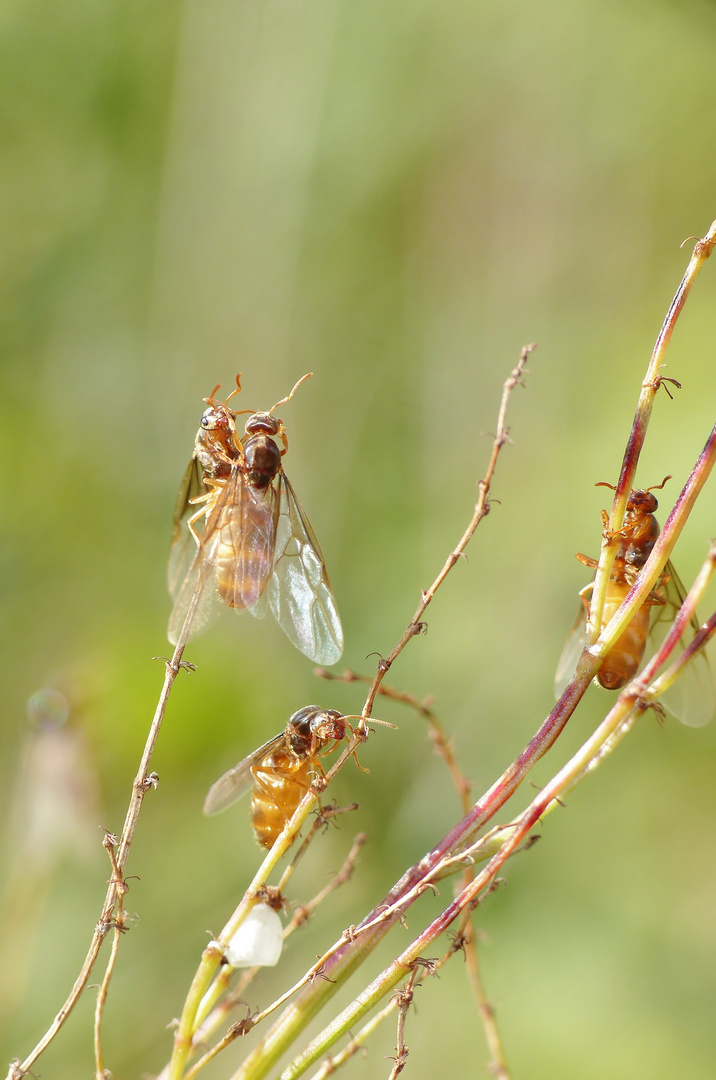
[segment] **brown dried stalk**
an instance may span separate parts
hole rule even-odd
[[[70,1015],[86,986],[97,959],[103,942],[110,930],[116,930],[121,923],[118,913],[118,905],[127,888],[124,876],[126,864],[145,794],[151,788],[156,787],[158,778],[149,771],[151,762],[172,687],[180,669],[194,670],[182,658],[191,619],[198,597],[198,593],[187,615],[183,630],[172,657],[166,664],[165,678],[140,761],[116,853],[111,855],[112,873],[99,919],[96,925],[86,957],[68,997],[45,1034],[24,1060],[12,1062],[6,1080],[19,1080],[28,1073],[34,1063],[58,1033]],[[99,1040],[102,1014],[114,963],[117,939],[115,934],[115,946],[100,990],[95,1021],[95,1035],[98,1073],[103,1070]]]
[[[421,601],[402,636],[387,657],[380,660],[363,707],[362,716],[367,719],[371,715],[376,695],[382,681],[394,662],[412,638],[424,631],[423,616],[438,589],[464,552],[477,527],[490,510],[489,499],[490,487],[501,448],[509,441],[509,429],[506,423],[507,409],[511,395],[517,385],[524,385],[522,381],[529,356],[536,347],[534,343],[523,347],[519,361],[504,384],[498,415],[497,425],[487,469],[483,478],[478,484],[478,498],[473,515],[462,537],[447,559],[438,575],[430,587],[422,593]]]

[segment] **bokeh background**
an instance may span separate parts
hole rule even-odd
[[[482,0],[158,0],[154,3],[9,1],[0,15],[2,366],[2,920],[0,978],[2,1057],[25,1056],[64,999],[84,955],[109,875],[99,827],[118,830],[163,673],[153,656],[167,652],[164,570],[173,503],[207,393],[244,371],[243,407],[268,408],[308,369],[316,373],[282,412],[291,443],[286,467],[322,542],[346,628],[345,665],[366,672],[394,643],[469,517],[487,457],[502,382],[526,341],[540,343],[510,410],[512,441],[498,464],[493,511],[429,612],[429,634],[413,642],[389,677],[393,685],[434,700],[466,771],[482,791],[522,748],[552,704],[552,676],[586,576],[573,552],[597,553],[604,492],[594,482],[615,479],[650,347],[688,258],[682,239],[705,231],[716,214],[716,5],[698,0],[493,2]],[[714,726],[694,731],[646,717],[616,754],[545,823],[542,842],[507,868],[507,884],[481,910],[484,973],[516,1079],[713,1077],[716,980]],[[129,865],[129,909],[140,916],[124,939],[105,1024],[107,1064],[118,1078],[157,1073],[168,1056],[170,1032],[209,929],[220,929],[259,859],[242,806],[209,821],[199,813],[206,786],[310,700],[352,712],[363,702],[357,687],[323,685],[272,622],[230,616],[188,650],[199,670],[176,684],[155,760],[161,787],[147,798]],[[340,864],[359,828],[371,836],[355,878],[292,943],[281,968],[256,982],[249,1002],[262,1005],[367,909],[457,816],[457,799],[417,717],[384,704],[399,732],[379,731],[361,755],[369,774],[346,768],[335,794],[362,807],[317,845],[294,881],[291,900],[308,899]],[[660,395],[639,475],[644,486],[674,474],[661,503],[667,509],[713,424],[716,266],[706,265],[670,347],[668,373],[685,384],[673,402]],[[480,1075],[487,1054],[460,958],[419,991],[407,1028],[412,1077]],[[56,1080],[92,1074],[90,994],[38,1067]],[[707,490],[674,559],[688,581],[716,530],[713,494]],[[536,779],[547,780],[604,714],[608,696],[594,689]],[[346,1076],[386,1076],[396,1034],[391,1022]],[[403,928],[368,966],[366,980],[409,939]],[[63,718],[62,698],[70,712],[58,734],[31,725],[27,715]],[[228,1076],[244,1050],[236,1044],[207,1076]],[[412,910],[409,931],[417,931],[445,899]]]

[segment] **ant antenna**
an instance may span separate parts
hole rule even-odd
[[[269,416],[281,405],[288,402],[294,395],[299,386],[314,374],[310,372],[302,376],[296,383],[288,395],[274,404],[268,412]]]
[[[364,724],[375,723],[398,731],[398,725],[373,717],[367,717],[357,714],[348,714],[342,715],[342,719],[347,721],[352,720],[364,721],[366,723]]]
[[[672,479],[672,475],[667,475],[661,483],[662,484],[650,486],[643,491],[648,492],[654,490],[662,490],[668,480]],[[597,482],[594,486],[603,486],[612,490],[616,490],[615,486],[607,482]]]
[[[658,490],[663,489],[668,480],[669,480],[673,477],[671,475],[667,475],[661,483],[660,485],[655,485],[644,489],[648,492],[654,490]]]
[[[229,400],[241,392],[241,385],[240,381],[243,373],[238,373],[236,377],[236,388],[226,399],[225,404],[228,404]]]
[[[215,396],[217,392],[220,388],[222,384],[217,384],[214,388],[212,392],[209,397],[202,398],[204,399],[202,400],[211,406],[213,406],[215,402]]]

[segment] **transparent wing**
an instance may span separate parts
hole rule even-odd
[[[176,588],[175,602],[170,617],[168,629],[168,638],[171,644],[176,645],[189,612],[193,606],[192,620],[187,640],[195,638],[213,622],[221,610],[222,598],[219,592],[215,567],[221,533],[221,525],[228,511],[238,499],[243,483],[242,475],[237,466],[222,489],[217,489],[197,548],[189,530],[185,529],[195,553],[184,576]]]
[[[251,769],[258,765],[277,749],[285,745],[287,735],[283,732],[268,741],[236,765],[224,773],[210,788],[204,801],[203,810],[204,814],[213,814],[224,809],[247,792],[253,786],[253,778]]]
[[[579,611],[564,646],[555,675],[554,689],[555,697],[559,699],[574,675],[577,663],[582,652],[588,643],[587,628],[587,620],[584,605],[580,603]]]
[[[702,650],[694,658],[674,685],[659,699],[666,710],[687,726],[700,727],[709,722],[716,708],[716,691],[706,650]],[[650,634],[655,648],[662,639],[686,597],[686,591],[672,563],[668,562],[665,568],[663,585],[659,588],[664,594],[664,604],[655,605]],[[699,620],[694,616],[691,621],[691,634],[682,636],[679,643],[682,649],[687,647],[691,638],[699,629]],[[671,654],[675,660],[678,653]]]
[[[207,562],[200,546],[179,590],[170,617],[168,629],[168,639],[172,645],[176,645],[191,607],[195,604],[187,640],[192,640],[207,628],[218,616],[222,603],[211,564]]]
[[[324,665],[334,664],[340,657],[343,649],[343,630],[318,542],[287,478],[281,472],[278,482],[278,503],[273,570],[267,589],[269,603],[274,617],[294,645],[314,662]]]
[[[247,608],[256,617],[262,617],[266,609],[264,593],[274,560],[274,545],[278,512],[277,495],[271,487],[262,492],[248,485],[238,463],[223,487],[216,490],[200,540],[200,545],[179,590],[170,621],[169,638],[175,645],[191,605],[196,602],[189,639],[203,631],[219,613],[222,603],[235,608]]]
[[[225,550],[233,550],[234,558],[233,567],[222,566],[224,601],[233,607],[246,607],[254,617],[262,618],[267,610],[266,587],[273,567],[278,513],[278,499],[276,490],[271,486],[264,490],[258,490],[243,483],[239,501],[224,538]]]
[[[203,481],[203,469],[196,457],[192,457],[186,470],[177,496],[173,517],[173,524],[167,575],[169,593],[175,600],[197,551],[197,545],[186,524],[186,520],[194,509],[191,500],[205,493]]]

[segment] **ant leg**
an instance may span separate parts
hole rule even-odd
[[[187,526],[198,547],[201,545],[201,538],[194,528],[194,522],[196,521],[208,513],[208,507],[203,507],[187,520]],[[193,503],[196,500],[192,500]]]
[[[282,421],[280,421],[280,426],[277,435],[281,440],[283,444],[283,448],[280,452],[282,458],[286,453],[288,449],[288,439],[285,428]]]

